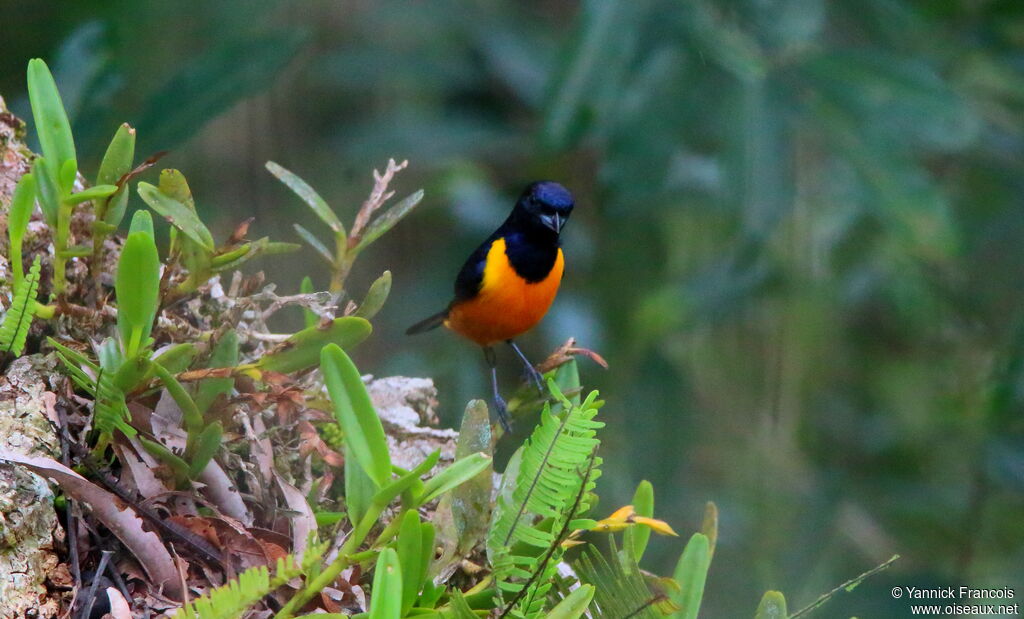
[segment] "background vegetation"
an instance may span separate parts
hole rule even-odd
[[[627,503],[638,479],[649,478],[658,490],[658,513],[682,531],[696,529],[705,499],[719,503],[722,531],[705,601],[707,617],[746,615],[765,588],[784,588],[793,608],[898,551],[904,559],[833,605],[834,615],[892,616],[906,610],[887,595],[893,585],[983,584],[1024,589],[1024,358],[1024,165],[1024,4],[1001,1],[676,0],[336,2],[41,2],[8,0],[3,9],[0,91],[26,120],[25,59],[41,55],[53,68],[74,126],[82,166],[94,170],[108,137],[122,120],[139,128],[139,154],[171,148],[163,167],[186,166],[204,219],[229,224],[252,214],[257,237],[296,219],[315,229],[311,213],[262,167],[269,158],[300,174],[350,218],[365,193],[365,171],[389,156],[411,160],[400,193],[426,186],[426,200],[415,215],[366,255],[362,277],[392,269],[395,299],[377,319],[377,337],[356,356],[363,371],[433,376],[441,385],[444,410],[454,424],[466,399],[486,393],[481,359],[473,347],[440,334],[407,341],[401,329],[445,302],[452,276],[469,249],[501,219],[522,183],[541,177],[558,179],[576,191],[579,204],[565,238],[569,263],[564,291],[546,323],[524,343],[537,359],[571,334],[609,359],[611,371],[584,366],[585,381],[608,395],[602,491],[606,507]],[[263,262],[273,281],[295,281],[313,269],[324,287],[328,271],[308,251]],[[679,549],[665,547],[664,573]]]

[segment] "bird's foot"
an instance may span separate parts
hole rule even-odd
[[[494,404],[498,420],[506,434],[512,434],[512,421],[507,408],[507,404],[503,398],[499,394],[495,393],[494,396]]]
[[[545,384],[544,377],[536,367],[528,363],[525,366],[526,373],[529,379],[535,386],[539,394],[543,395],[545,390],[544,388]]]

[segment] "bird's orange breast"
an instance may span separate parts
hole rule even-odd
[[[493,242],[487,254],[481,286],[477,296],[454,304],[450,309],[445,324],[448,328],[483,346],[517,337],[537,324],[547,312],[557,293],[564,270],[564,257],[559,248],[555,262],[547,276],[542,280],[530,283],[517,273],[507,257],[505,239],[499,238]]]

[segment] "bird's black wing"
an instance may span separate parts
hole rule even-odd
[[[492,236],[475,250],[464,263],[457,276],[454,287],[454,303],[471,299],[477,295],[482,285],[485,266],[488,252],[497,236]]]

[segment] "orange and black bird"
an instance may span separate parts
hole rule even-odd
[[[563,275],[564,259],[560,244],[560,233],[574,206],[574,198],[568,190],[556,182],[540,181],[527,185],[505,222],[468,257],[455,280],[453,301],[444,310],[410,327],[406,334],[422,333],[442,325],[480,345],[490,368],[493,397],[499,420],[506,431],[511,430],[506,405],[499,393],[494,345],[503,341],[509,345],[523,363],[528,374],[539,390],[543,391],[542,377],[513,340],[533,327],[545,316],[556,295]]]

